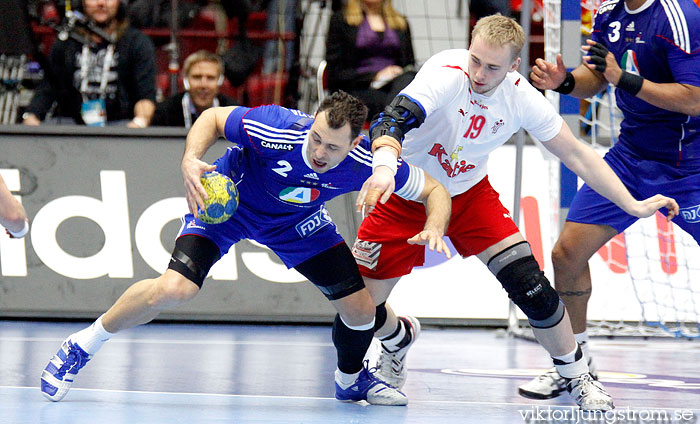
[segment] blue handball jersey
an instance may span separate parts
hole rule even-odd
[[[690,0],[649,0],[635,11],[628,11],[623,0],[608,0],[601,4],[596,15],[592,39],[605,45],[614,55],[623,70],[639,75],[654,83],[678,83],[700,86],[700,8]],[[651,159],[679,165],[695,167],[700,164],[700,118],[669,111],[654,106],[621,90],[616,90],[617,104],[625,115],[621,125],[620,144],[645,159]]]
[[[226,155],[227,160],[240,163],[229,163],[227,168],[239,175],[242,181],[237,184],[241,206],[258,211],[263,214],[270,216],[306,213],[311,209],[317,209],[325,202],[344,193],[360,190],[365,180],[372,174],[370,141],[366,137],[335,167],[324,173],[314,173],[305,154],[313,118],[302,112],[272,105],[253,108],[238,107],[229,115],[225,127],[226,138],[242,147],[241,155]],[[409,199],[416,199],[423,189],[424,179],[422,172],[400,160],[395,180],[396,194]]]

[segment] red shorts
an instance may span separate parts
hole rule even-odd
[[[414,266],[424,265],[425,246],[408,244],[407,240],[422,231],[426,220],[425,206],[419,202],[406,200],[393,194],[386,204],[379,204],[362,223],[352,250],[363,276],[375,279],[385,279],[399,277],[410,273]],[[477,254],[507,237],[519,231],[512,219],[508,210],[502,205],[496,192],[486,177],[466,192],[452,198],[452,210],[450,223],[446,234],[461,256],[466,257]]]

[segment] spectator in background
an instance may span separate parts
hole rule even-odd
[[[189,128],[206,108],[224,106],[232,106],[236,103],[229,97],[219,94],[219,89],[224,80],[222,59],[214,53],[204,50],[200,50],[186,57],[183,67],[184,75],[183,80],[185,91],[170,97],[158,104],[151,125],[156,126],[179,126]]]
[[[15,199],[6,185],[0,174],[0,224],[4,227],[7,234],[12,238],[22,238],[29,231],[29,224],[24,207]]]
[[[299,7],[300,9],[300,0],[270,0],[267,7],[267,20],[266,27],[267,31],[281,33],[297,33],[296,23]],[[294,63],[296,54],[294,45],[295,41],[289,41],[283,42],[281,38],[266,41],[264,51],[264,59],[262,73],[269,74],[282,71],[288,72]]]
[[[361,99],[368,106],[370,119],[380,112],[415,77],[413,69],[415,62],[408,20],[394,9],[390,0],[349,0],[342,11],[334,13],[331,19],[327,37],[326,54],[329,90],[343,90]]]
[[[28,125],[39,125],[56,102],[58,106],[53,116],[60,118],[71,118],[75,123],[101,127],[108,122],[115,124],[126,122],[128,127],[147,127],[155,111],[155,77],[156,71],[154,45],[149,38],[129,25],[126,19],[125,4],[119,0],[83,0],[82,11],[86,22],[75,27],[71,32],[71,37],[65,40],[57,39],[51,49],[46,79],[37,89],[29,106],[23,116],[23,124]],[[96,29],[88,30],[89,25]]]

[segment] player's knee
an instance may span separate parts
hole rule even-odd
[[[349,327],[364,326],[371,324],[374,329],[375,317],[375,313],[376,309],[366,291],[361,291],[345,297],[341,300],[343,303],[340,309],[340,314],[343,320]]]
[[[191,281],[176,272],[165,272],[167,273],[155,280],[155,288],[148,302],[155,308],[170,308],[191,300],[199,292],[199,287]]]
[[[488,267],[497,278],[507,292],[509,297],[525,314],[534,328],[549,328],[558,324],[563,318],[565,313],[564,306],[555,290],[551,286],[532,254],[529,246],[525,241],[512,246],[497,254],[489,260]]]
[[[587,263],[588,258],[578,259],[579,246],[575,241],[564,238],[560,238],[555,244],[552,250],[551,256],[555,272],[566,272],[576,267],[577,262]]]

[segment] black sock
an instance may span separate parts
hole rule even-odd
[[[374,332],[373,328],[366,330],[355,330],[348,328],[337,314],[333,325],[332,338],[337,351],[338,361],[338,369],[342,372],[348,374],[353,374],[359,372],[362,368],[362,363],[365,355],[371,343]]]

